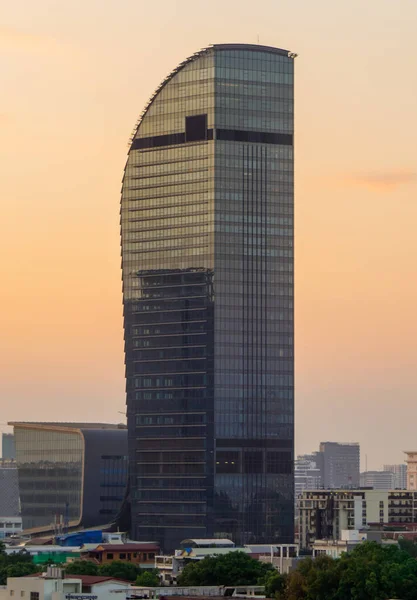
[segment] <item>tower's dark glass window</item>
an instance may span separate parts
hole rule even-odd
[[[205,140],[207,136],[207,114],[202,114],[204,115],[190,116],[186,117],[186,142]]]

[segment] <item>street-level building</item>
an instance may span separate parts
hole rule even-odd
[[[392,539],[387,539],[383,538],[381,532],[371,532],[355,530],[343,530],[341,533],[341,539],[334,540],[334,539],[315,540],[312,549],[312,553],[313,557],[325,555],[335,559],[340,558],[343,554],[353,550],[366,541],[375,541],[383,545],[393,545],[397,546],[398,542]]]
[[[127,582],[104,576],[73,575],[65,576],[61,569],[49,567],[46,573],[39,574],[23,577],[13,577],[7,579],[7,585],[0,589],[0,600],[18,599],[23,600],[112,600],[116,597],[115,592],[120,592],[126,588]]]
[[[294,126],[294,54],[278,48],[247,44],[215,44],[188,57],[165,78],[143,109],[133,134],[123,179],[121,206],[121,228],[124,328],[132,519],[131,539],[158,541],[165,552],[172,552],[185,537],[230,537],[238,543],[293,542],[294,352],[294,260],[293,256],[294,170],[293,140]]]
[[[158,544],[154,543],[144,543],[106,544],[101,544],[91,548],[81,549],[81,558],[93,561],[100,565],[110,563],[114,561],[127,562],[135,564],[143,568],[153,568],[155,564],[155,556],[159,554],[160,549]]]

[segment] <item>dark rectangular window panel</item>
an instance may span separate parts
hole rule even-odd
[[[143,149],[163,146],[174,145],[180,144],[185,142],[185,133],[177,133],[175,134],[168,134],[162,135],[143,138],[138,138],[134,140],[132,144],[131,149]]]
[[[216,473],[220,474],[235,473],[240,473],[240,451],[216,451]]]
[[[203,137],[199,138],[186,138],[186,133],[165,134],[163,135],[140,138],[133,140],[131,147],[132,150],[153,148],[172,145],[177,145],[185,143],[187,141],[196,141],[213,140],[213,129],[205,129]],[[206,117],[206,114],[201,116]]]
[[[267,452],[266,463],[266,472],[269,474],[291,474],[293,470],[293,462],[289,453],[283,452]]]
[[[262,451],[247,451],[244,455],[244,472],[253,474],[262,473],[263,471],[263,455]]]
[[[201,124],[191,122],[188,126],[188,120],[207,118],[205,114],[194,117],[187,117],[186,133],[167,134],[156,136],[135,139],[132,143],[131,149],[145,149],[165,146],[182,144],[186,142],[196,141],[213,140],[213,129],[201,128]],[[238,130],[216,129],[216,136],[217,140],[283,145],[292,145],[293,141],[293,134]]]
[[[177,449],[181,450],[200,449],[204,449],[206,444],[205,438],[197,438],[193,439],[181,438],[177,439],[169,438],[148,439],[137,439],[137,450],[164,450]]]
[[[186,117],[185,122],[185,130],[186,128],[185,138],[186,142],[195,141],[199,141],[207,139],[207,117],[206,113],[201,115],[191,116]]]
[[[238,130],[216,129],[216,136],[217,140],[247,142],[269,144],[288,145],[292,145],[293,141],[293,136],[290,134],[253,131]]]
[[[216,443],[217,448],[237,448],[242,447],[249,448],[247,447],[268,448],[285,448],[292,449],[293,441],[289,439],[282,439],[278,440],[268,439],[247,439],[237,438],[225,439],[217,438]]]

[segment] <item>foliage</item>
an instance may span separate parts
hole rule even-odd
[[[265,580],[265,578],[273,568],[271,564],[261,562],[252,558],[245,553],[238,551],[233,551],[223,555],[208,556],[201,560],[188,563],[178,578],[178,585],[184,586],[225,585],[255,585]]]
[[[65,574],[82,575],[99,575],[99,569],[97,565],[93,562],[88,560],[75,560],[65,565]]]
[[[411,557],[416,558],[417,556],[417,544],[415,541],[408,539],[404,539],[404,538],[398,540],[399,547],[404,551],[408,553]]]
[[[99,567],[98,572],[100,575],[104,575],[128,581],[136,581],[137,577],[141,575],[141,570],[139,566],[135,564],[121,561],[113,561],[109,563],[104,564]]]
[[[32,558],[30,554],[24,551],[11,554],[6,554],[4,544],[0,543],[0,585],[6,585],[8,577],[18,577],[32,574],[38,571],[37,566],[33,564]]]
[[[286,581],[285,577],[275,570],[271,570],[265,577],[264,581],[265,589],[265,593],[267,597],[271,598],[283,592],[285,588]]]
[[[296,570],[285,576],[282,587],[276,590],[276,598],[280,600],[385,600],[389,598],[400,598],[404,600],[414,600],[417,596],[417,561],[396,545],[379,545],[373,542],[367,542],[360,545],[351,552],[343,555],[340,559],[335,559],[325,556],[320,556],[315,559],[308,558],[300,562]]]
[[[137,577],[136,581],[136,585],[138,586],[151,587],[155,587],[160,585],[159,574],[158,576],[158,571],[153,569],[154,570],[145,570]]]

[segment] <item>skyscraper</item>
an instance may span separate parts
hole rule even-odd
[[[392,464],[390,465],[384,465],[383,470],[393,473],[394,479],[394,483],[393,487],[396,489],[407,489],[407,468],[406,464]]]
[[[121,222],[126,379],[133,538],[158,540],[166,551],[174,549],[183,538],[230,537],[236,542],[293,541],[293,441],[294,389],[293,328],[293,54],[277,48],[240,44],[209,46],[184,61],[167,76],[144,107],[133,134],[123,180]]]
[[[321,442],[318,454],[321,454],[322,484],[325,489],[338,488],[356,488],[359,486],[360,472],[360,447],[358,443]]]

